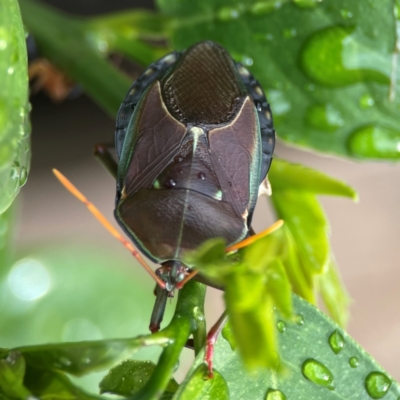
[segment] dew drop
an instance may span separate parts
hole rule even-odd
[[[283,36],[288,39],[295,37],[297,34],[297,30],[293,28],[288,28],[283,31]]]
[[[248,56],[244,55],[242,55],[241,60],[242,64],[243,64],[247,66],[252,66],[254,62],[252,58]]]
[[[277,323],[277,327],[279,331],[279,332],[284,333],[286,331],[287,327],[285,322],[284,321],[280,321]]]
[[[176,186],[176,182],[173,178],[169,178],[164,184],[165,187],[168,188],[172,188]]]
[[[222,21],[228,21],[233,20],[239,18],[240,14],[239,10],[234,8],[226,7],[224,7],[220,9],[217,14],[218,19]]]
[[[205,175],[204,173],[200,172],[198,174],[198,178],[202,180],[204,180],[206,176]]]
[[[334,390],[334,380],[333,375],[329,369],[324,365],[314,359],[308,359],[303,363],[302,368],[302,372],[305,377],[312,382],[316,384],[327,388],[330,390]]]
[[[66,357],[61,357],[60,360],[61,364],[65,366],[67,366],[67,367],[72,365],[72,361]]]
[[[373,106],[375,102],[373,98],[367,93],[360,97],[359,102],[360,107],[364,109],[369,108]]]
[[[388,391],[391,385],[392,381],[384,374],[380,372],[372,372],[365,378],[365,387],[370,397],[374,399],[380,399],[384,397]]]
[[[27,169],[24,167],[22,167],[20,171],[19,180],[19,185],[22,186],[26,183],[28,174]]]
[[[342,87],[364,81],[371,81],[387,85],[390,81],[390,71],[391,67],[390,63],[384,59],[378,54],[371,51],[369,47],[360,42],[357,38],[354,27],[343,27],[337,26],[324,29],[312,35],[305,45],[301,54],[301,66],[306,75],[318,83],[331,87]]]
[[[268,93],[268,98],[271,104],[274,104],[274,116],[279,116],[287,114],[290,110],[291,108],[291,104],[283,92],[279,90],[269,90]]]
[[[295,320],[296,324],[301,326],[304,325],[305,322],[303,316],[301,314],[297,314],[295,317]]]
[[[337,330],[336,330],[330,335],[329,339],[329,343],[331,348],[335,354],[336,354],[340,353],[343,349],[345,345],[345,341],[341,333]]]
[[[286,396],[279,390],[273,389],[269,389],[266,395],[265,400],[287,400]]]
[[[256,16],[269,14],[274,11],[280,8],[281,7],[281,3],[280,1],[270,2],[272,1],[265,2],[267,1],[258,1],[260,2],[255,2],[251,7],[249,12]]]
[[[11,75],[14,73],[14,68],[13,67],[9,67],[7,70],[7,72],[10,76]]]
[[[306,113],[306,123],[314,128],[324,131],[331,132],[335,131],[345,124],[339,111],[334,108],[331,104],[321,104],[309,107]]]
[[[400,131],[380,126],[368,125],[355,130],[351,133],[348,140],[348,148],[352,155],[362,158],[389,159],[400,159]]]
[[[350,10],[342,9],[340,12],[340,13],[342,17],[342,18],[347,19],[351,19],[353,16],[352,12],[348,11]]]
[[[317,4],[321,2],[323,0],[293,0],[293,3],[299,7],[302,8],[313,8],[317,6]]]
[[[352,368],[357,368],[359,364],[359,361],[357,357],[352,357],[349,359],[349,363]]]

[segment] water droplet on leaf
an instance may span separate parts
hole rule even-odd
[[[279,332],[284,333],[286,331],[287,327],[285,322],[284,321],[280,321],[277,323],[277,327],[279,331]]]
[[[389,159],[400,159],[400,131],[380,126],[367,125],[352,132],[348,141],[348,147],[352,155],[367,158],[374,158],[378,159],[382,158]]]
[[[265,400],[287,400],[286,396],[279,390],[269,389],[266,395]]]
[[[334,390],[334,378],[331,372],[326,366],[319,362],[314,359],[308,359],[303,363],[302,368],[302,372],[305,377],[312,382],[316,384],[327,388],[330,390]]]
[[[360,107],[366,109],[364,108],[369,108],[373,106],[375,102],[373,98],[369,94],[365,94],[360,97],[359,102]]]
[[[283,35],[284,37],[289,39],[295,37],[297,34],[297,30],[294,28],[288,28],[283,31]]]
[[[351,19],[353,16],[352,12],[348,11],[350,10],[342,9],[340,12],[341,16],[345,19]]]
[[[343,337],[341,333],[337,330],[336,330],[330,335],[329,340],[329,342],[330,346],[334,352],[336,354],[340,353],[343,349],[345,345],[345,342]]]
[[[305,73],[316,82],[331,87],[341,87],[365,81],[371,81],[388,85],[390,81],[391,62],[389,58],[384,58],[378,53],[373,51],[359,40],[354,27],[343,27],[337,26],[324,29],[316,33],[307,41],[301,54],[301,65]]]
[[[359,364],[359,361],[357,357],[352,357],[349,359],[349,363],[352,368],[357,368]]]
[[[305,323],[303,316],[301,314],[297,314],[295,317],[295,321],[298,325],[302,326],[300,325],[304,325],[304,321]]]
[[[388,391],[392,383],[390,379],[384,374],[380,372],[372,372],[365,378],[365,387],[370,397],[374,399],[380,399],[384,397]]]
[[[311,126],[322,131],[333,132],[340,128],[340,127],[344,125],[344,122],[339,111],[334,108],[331,104],[325,104],[321,105],[314,105],[310,107],[307,111],[306,116],[306,122]]]
[[[293,0],[293,3],[297,5],[298,7],[303,8],[313,8],[317,6],[317,4],[321,2],[323,0]]]
[[[251,6],[250,11],[253,15],[257,15],[257,16],[261,15],[265,15],[270,13],[281,7],[281,1],[277,1],[273,2],[269,1],[268,2],[264,1],[260,1],[255,3]]]
[[[28,174],[27,171],[28,170],[24,167],[22,167],[20,171],[19,181],[19,185],[22,186],[26,183]]]
[[[238,9],[228,7],[224,7],[219,10],[217,15],[219,20],[224,21],[228,21],[236,19],[240,16],[240,13]]]

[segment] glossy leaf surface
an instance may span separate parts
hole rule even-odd
[[[283,139],[302,146],[312,147],[322,151],[355,157],[396,159],[400,157],[399,147],[400,139],[398,109],[400,102],[396,44],[399,40],[398,33],[398,8],[393,0],[370,0],[351,2],[346,0],[298,1],[254,0],[243,2],[239,0],[202,1],[195,4],[190,0],[157,0],[160,10],[172,18],[170,27],[173,46],[178,49],[183,49],[198,41],[208,39],[215,40],[227,48],[235,58],[250,69],[266,91],[273,113],[278,134]]]
[[[205,399],[222,400],[228,400],[230,399],[228,387],[226,382],[222,375],[218,371],[214,370],[214,376],[212,379],[208,379],[208,369],[204,364],[200,364],[190,376],[190,378],[185,380],[174,397],[174,400],[201,400]]]
[[[27,179],[30,165],[30,133],[28,92],[27,58],[25,42],[25,34],[20,14],[18,0],[4,0],[1,5],[0,20],[0,141],[0,214],[4,212],[10,205]]]
[[[293,322],[284,319],[277,313],[276,318],[281,327],[278,336],[278,340],[282,363],[282,370],[279,374],[273,370],[262,370],[254,374],[247,373],[237,352],[231,350],[230,344],[222,337],[217,341],[214,362],[215,369],[226,379],[231,400],[247,399],[258,400],[292,399],[301,400],[328,400],[357,399],[362,400],[371,398],[367,391],[368,383],[370,388],[376,383],[378,388],[384,376],[388,382],[386,391],[381,398],[392,400],[397,400],[400,395],[400,386],[348,335],[331,320],[313,306],[294,295],[293,301],[296,318]],[[342,339],[344,344],[339,352],[334,351],[329,339],[335,331]],[[200,354],[188,376],[182,384],[182,388],[190,381],[196,372],[196,366],[202,363],[202,354]],[[378,372],[383,375],[374,375],[370,376],[371,372]],[[306,378],[305,373],[312,379]]]
[[[149,361],[127,360],[110,370],[100,383],[100,389],[101,393],[110,393],[123,396],[128,397],[136,393],[142,389],[155,369],[155,364]],[[175,380],[172,378],[165,391],[166,397],[169,393],[172,396],[177,390],[179,386]]]

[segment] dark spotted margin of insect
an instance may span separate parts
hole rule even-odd
[[[115,166],[104,147],[98,146],[97,155],[117,179],[115,218],[134,243],[147,257],[162,265],[156,271],[166,288],[156,287],[157,298],[150,325],[152,331],[159,330],[167,297],[172,295],[177,283],[183,280],[190,268],[182,262],[185,252],[195,249],[206,240],[215,237],[224,237],[228,246],[240,241],[248,236],[260,185],[265,178],[269,169],[275,142],[271,111],[261,86],[248,70],[239,63],[234,62],[226,50],[217,43],[206,41],[194,45],[184,52],[173,52],[151,65],[133,84],[119,110],[116,124],[115,145],[119,163]]]

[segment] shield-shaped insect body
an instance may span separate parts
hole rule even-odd
[[[182,53],[174,52],[150,66],[132,86],[120,108],[117,120],[116,137],[116,149],[119,160],[118,168],[115,216],[121,226],[141,251],[154,261],[163,265],[160,271],[168,292],[173,290],[177,282],[183,278],[186,268],[182,262],[185,252],[194,249],[211,237],[223,237],[229,246],[248,236],[259,187],[268,172],[275,141],[271,112],[263,91],[252,75],[240,64],[234,62],[226,50],[217,43],[206,41],[194,45]]]

